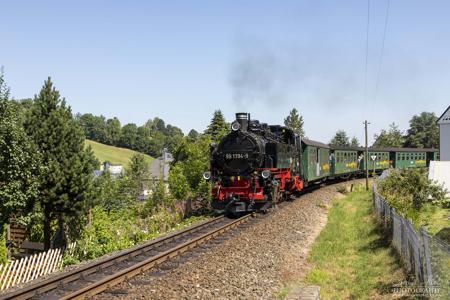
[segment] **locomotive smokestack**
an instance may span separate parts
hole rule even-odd
[[[246,113],[236,113],[236,120],[240,125],[241,130],[243,131],[247,131],[248,127],[249,120],[250,114]]]

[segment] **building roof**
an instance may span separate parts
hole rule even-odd
[[[437,122],[439,124],[450,124],[450,106],[449,106],[438,119]]]
[[[302,139],[301,141],[305,144],[311,146],[319,147],[321,148],[325,148],[329,149],[330,147],[329,145],[319,142],[303,138]]]

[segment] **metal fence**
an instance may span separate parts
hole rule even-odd
[[[418,294],[425,295],[433,299],[450,299],[449,289],[450,283],[450,245],[444,241],[436,237],[430,236],[424,227],[417,231],[410,220],[399,214],[388,203],[377,191],[376,182],[373,187],[373,195],[374,209],[377,216],[392,238],[392,244],[399,254],[407,269],[407,271],[413,274],[422,292]]]

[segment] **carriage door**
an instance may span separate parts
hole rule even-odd
[[[319,177],[320,175],[321,168],[320,163],[320,155],[319,157],[320,153],[320,148],[317,148],[316,151],[316,176]]]

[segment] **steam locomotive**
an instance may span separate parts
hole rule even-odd
[[[236,113],[236,119],[231,125],[231,132],[227,135],[217,144],[211,144],[211,169],[203,174],[204,178],[212,182],[212,205],[216,212],[237,215],[245,212],[258,211],[264,212],[281,201],[291,197],[309,185],[321,183],[329,179],[340,178],[347,178],[364,174],[367,167],[373,173],[379,173],[388,168],[398,168],[427,167],[431,160],[439,160],[439,151],[434,149],[400,148],[388,148],[380,149],[370,148],[366,157],[363,147],[331,147],[326,144],[306,139],[302,139],[290,129],[284,126],[261,123],[257,120],[251,120],[249,113]]]
[[[205,179],[211,179],[213,183],[212,193],[213,197],[212,206],[218,212],[224,212],[234,214],[250,211],[265,211],[270,207],[303,188],[303,183],[300,177],[300,160],[301,149],[300,138],[289,128],[277,125],[268,125],[257,120],[251,120],[249,113],[236,113],[236,120],[231,125],[231,132],[221,140],[219,144],[211,146],[211,171],[204,174]]]

